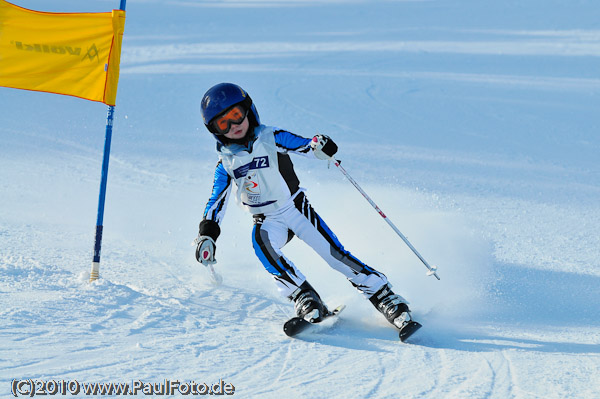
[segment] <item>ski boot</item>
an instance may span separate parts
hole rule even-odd
[[[386,284],[376,293],[370,298],[371,303],[375,306],[377,310],[383,314],[390,323],[400,330],[399,336],[402,341],[406,339],[422,326],[420,324],[412,320],[409,308],[406,300],[392,291],[390,285]]]
[[[327,308],[312,286],[306,281],[289,297],[295,302],[295,312],[297,316],[311,322],[311,323],[320,322],[329,312]]]

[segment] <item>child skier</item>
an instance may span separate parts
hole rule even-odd
[[[219,158],[215,173],[212,193],[205,209],[197,240],[196,259],[205,266],[215,263],[216,240],[220,234],[220,224],[224,216],[228,199],[233,186],[238,203],[253,215],[254,225],[252,239],[254,251],[264,267],[273,277],[280,293],[294,302],[296,315],[312,322],[319,322],[329,311],[315,290],[296,266],[284,256],[281,250],[295,235],[310,246],[333,268],[341,273],[394,325],[401,328],[411,320],[408,306],[403,298],[393,293],[385,275],[360,261],[344,248],[335,235],[311,206],[305,194],[305,189],[301,188],[290,158],[290,153],[323,160],[331,159],[337,150],[337,145],[326,135],[316,135],[311,139],[301,137],[287,131],[261,124],[257,110],[247,92],[235,84],[221,83],[210,88],[203,97],[201,107],[204,124],[216,139]]]

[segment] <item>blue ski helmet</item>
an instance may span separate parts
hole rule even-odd
[[[204,123],[208,130],[218,139],[216,130],[211,126],[211,121],[218,116],[224,113],[235,105],[241,105],[245,110],[249,110],[248,116],[252,127],[257,127],[260,123],[259,115],[248,93],[239,86],[231,83],[220,83],[210,88],[203,96],[201,104],[201,110]]]

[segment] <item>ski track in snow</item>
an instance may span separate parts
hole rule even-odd
[[[88,284],[105,114],[95,105],[75,99],[1,88],[0,223],[0,397],[8,397],[12,378],[77,380],[81,382],[161,382],[166,379],[212,383],[222,379],[236,386],[235,397],[250,398],[587,398],[600,398],[600,226],[597,115],[600,81],[597,73],[600,33],[592,19],[597,6],[584,0],[575,7],[562,1],[490,4],[434,1],[175,1],[129,0],[106,210],[100,281]],[[214,141],[205,131],[197,111],[200,95],[218,81],[237,81],[251,93],[264,122],[307,136],[317,131],[335,137],[345,167],[432,264],[438,265],[442,281],[436,281],[335,168],[295,158],[293,162],[315,208],[351,252],[386,273],[396,290],[410,300],[414,315],[424,326],[409,344],[400,344],[395,330],[341,277],[295,239],[284,249],[330,305],[348,305],[334,323],[290,340],[281,327],[293,311],[255,258],[250,242],[251,220],[231,202],[218,245],[216,270],[225,278],[222,286],[211,285],[208,271],[194,261],[192,243],[210,187],[215,164]],[[80,11],[81,4],[71,1],[19,0],[18,6],[49,11]],[[89,11],[105,11],[106,1],[91,1]]]

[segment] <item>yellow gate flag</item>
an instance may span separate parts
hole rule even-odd
[[[119,10],[102,13],[53,13],[30,10],[16,6],[3,0],[0,0],[0,86],[74,96],[115,106],[118,81],[122,38],[125,24],[125,11]]]

